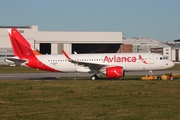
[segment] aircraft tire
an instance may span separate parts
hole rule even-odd
[[[96,80],[98,77],[95,75],[91,76],[92,81],[93,80]]]
[[[162,79],[159,75],[157,78],[157,80],[161,80]]]

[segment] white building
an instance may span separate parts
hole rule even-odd
[[[171,49],[169,51],[171,55],[171,60],[175,62],[180,62],[180,42],[166,42],[168,43],[164,43],[169,46],[170,46]],[[166,53],[168,51],[167,49]]]
[[[171,52],[171,47],[168,45],[164,43],[159,42],[153,39],[145,37],[135,37],[131,38],[123,38],[123,44],[132,44],[133,46],[133,52],[136,53],[142,53],[153,52],[157,53],[162,54],[168,57],[168,59],[172,59],[172,54],[174,54],[172,50]]]
[[[133,52],[136,53],[145,53],[151,50],[151,48],[164,47],[162,48],[167,47],[169,47],[163,43],[159,42],[156,40],[150,38],[144,37],[134,37],[132,38],[123,38],[123,43],[126,44],[133,44]]]
[[[116,49],[113,51],[108,51],[111,52],[116,52],[122,42],[122,32],[80,32],[74,31],[70,32],[66,31],[40,31],[38,30],[38,26],[0,26],[0,63],[3,62],[4,57],[8,55],[13,55],[13,54],[9,38],[7,33],[7,29],[9,28],[13,28],[13,27],[17,28],[20,32],[28,41],[31,45],[37,49],[42,53],[47,54],[61,54],[62,49],[63,49],[69,54],[73,53],[73,51],[75,51],[79,53],[92,52],[100,52],[107,49],[103,48],[107,46],[107,45],[112,46],[110,49]]]
[[[153,39],[152,39],[145,37],[144,37],[122,38],[122,32],[84,32],[70,31],[72,32],[66,31],[40,31],[38,30],[38,26],[0,26],[0,64],[4,63],[4,58],[8,56],[12,56],[13,54],[8,34],[7,33],[7,29],[9,28],[13,28],[13,27],[17,28],[20,32],[28,41],[34,48],[38,49],[41,53],[46,54],[61,54],[62,49],[64,49],[68,54],[72,54],[75,50],[78,53],[95,53],[100,52],[107,53],[112,52],[114,53],[120,50],[120,48],[119,50],[121,44],[132,44],[133,46],[133,52],[136,53],[149,52],[147,51],[156,52],[162,54],[166,56],[170,59],[174,61],[179,61],[180,59],[180,47],[176,45],[178,44],[173,43],[171,46],[171,44],[167,44],[161,43]]]

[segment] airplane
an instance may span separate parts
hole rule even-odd
[[[10,39],[13,51],[15,56],[13,57],[8,57],[4,60],[10,63],[18,64],[22,66],[25,66],[33,68],[38,70],[42,70],[54,72],[67,72],[71,73],[75,72],[79,73],[81,72],[85,72],[93,74],[91,77],[92,81],[98,79],[97,73],[98,74],[100,73],[106,76],[108,78],[120,78],[124,77],[126,71],[142,71],[147,70],[145,71],[160,70],[170,68],[174,66],[174,63],[170,60],[168,60],[165,56],[155,53],[114,53],[82,54],[72,54],[68,55],[64,50],[62,50],[62,54],[55,55],[47,54],[45,55],[40,53],[30,45],[27,41],[19,32],[16,28],[13,28],[7,31]]]

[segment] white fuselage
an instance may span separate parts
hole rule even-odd
[[[148,70],[157,70],[166,69],[171,67],[175,64],[171,61],[167,59],[162,55],[153,53],[113,53],[109,54],[103,53],[105,54],[74,54],[68,55],[75,61],[76,61],[88,63],[93,63],[98,65],[113,66],[122,66],[125,71]],[[36,55],[37,59],[42,62],[38,64],[39,67],[43,64],[42,63],[50,67],[61,72],[88,72],[91,70],[87,67],[71,63],[67,59],[64,55]]]

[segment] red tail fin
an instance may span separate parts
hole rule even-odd
[[[12,28],[9,32],[8,30],[9,34],[9,35],[12,46],[14,53],[15,56],[20,56],[18,57],[22,56],[31,55],[36,55],[40,54],[40,53],[31,47],[31,46],[27,41],[19,32],[16,28]]]
[[[16,42],[16,41],[11,34],[11,33],[8,32],[8,33],[10,40],[13,50],[15,56],[18,56],[18,52],[20,55],[20,51],[17,50],[20,50],[16,47],[18,46]]]

